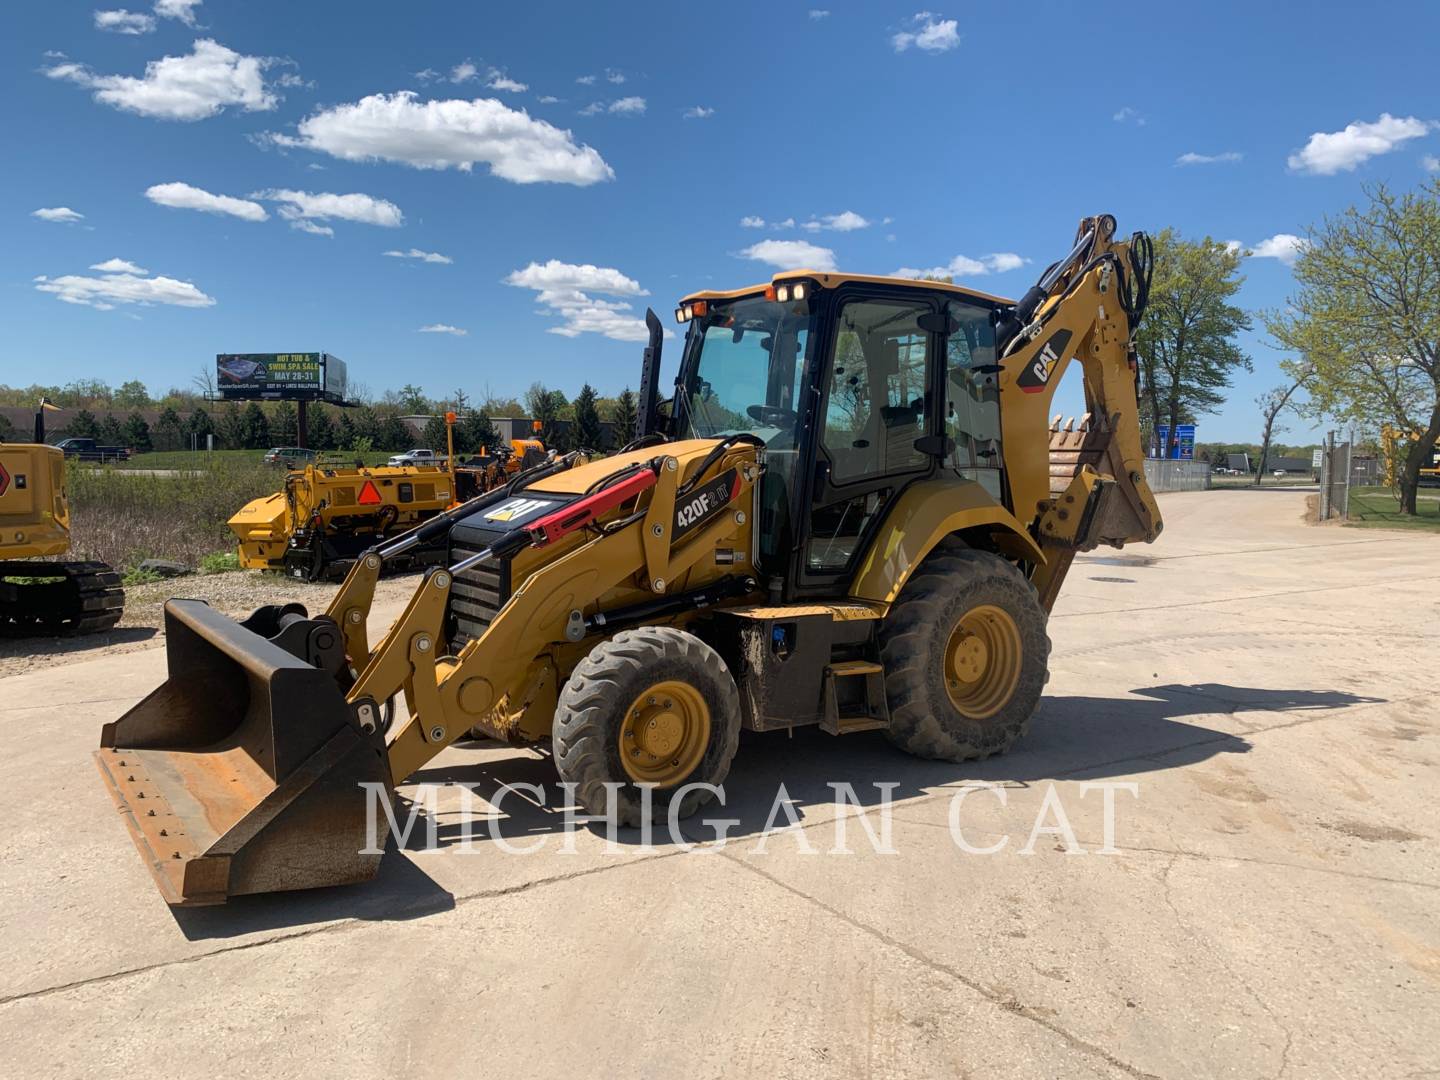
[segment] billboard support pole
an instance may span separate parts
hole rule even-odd
[[[303,449],[308,447],[308,399],[300,398],[297,403],[297,446]]]

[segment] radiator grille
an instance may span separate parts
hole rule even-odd
[[[456,652],[471,640],[482,635],[510,595],[509,562],[491,557],[455,576],[450,595],[450,613],[453,627],[451,651]],[[468,557],[481,549],[456,542],[452,536],[450,555],[452,564]]]

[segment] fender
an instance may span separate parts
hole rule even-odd
[[[913,571],[944,537],[961,530],[985,526],[999,550],[1011,558],[1043,565],[1047,559],[1020,522],[977,482],[953,476],[943,476],[913,484],[907,487],[888,512],[850,589],[851,598],[889,604],[895,600]]]

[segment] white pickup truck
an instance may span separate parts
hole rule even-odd
[[[417,448],[403,453],[392,455],[387,461],[387,466],[395,467],[423,465],[444,465],[446,457],[429,449],[421,449]]]

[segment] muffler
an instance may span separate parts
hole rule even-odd
[[[165,604],[168,677],[166,682],[103,731],[96,761],[135,843],[167,902],[173,905],[219,904],[236,895],[356,883],[373,879],[382,855],[367,846],[367,784],[381,784],[387,800],[394,794],[374,702],[347,702],[341,683],[346,673],[340,631],[329,619],[308,619],[298,607],[263,609],[242,625],[196,600],[172,599]]]

